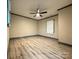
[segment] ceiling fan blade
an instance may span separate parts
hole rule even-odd
[[[44,17],[42,15],[39,16]]]
[[[48,10],[46,8],[42,8],[41,7],[40,12]]]
[[[38,11],[36,9],[31,9],[30,11],[34,12]]]
[[[36,17],[36,15],[32,16],[35,17]]]
[[[46,11],[42,12],[39,13],[42,14],[47,13],[47,11]]]
[[[35,13],[29,13],[32,14],[37,14]]]

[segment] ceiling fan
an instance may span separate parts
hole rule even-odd
[[[41,15],[47,13],[47,11],[39,9],[38,7],[36,10],[31,10],[33,11],[29,14],[36,14],[32,17],[43,17],[43,15]]]

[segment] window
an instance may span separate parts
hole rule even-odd
[[[11,11],[10,0],[6,0],[8,1],[8,5],[6,6],[8,6],[7,13],[7,24],[9,27],[10,23],[10,18],[11,20],[10,11]]]
[[[47,33],[53,34],[54,32],[54,20],[48,20],[47,23]]]

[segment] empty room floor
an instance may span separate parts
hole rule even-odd
[[[72,47],[68,46],[58,43],[59,42],[55,39],[48,38],[40,36],[34,36],[32,37],[28,37],[24,38],[14,39],[10,40],[8,54],[8,59],[72,59],[71,56],[72,52],[71,54],[72,50]]]

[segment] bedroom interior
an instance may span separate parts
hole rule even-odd
[[[8,59],[45,59],[43,58],[48,59],[72,59],[72,0],[8,0],[8,5],[9,9],[8,11],[9,15],[8,19],[9,17],[8,28],[8,33],[7,42],[8,42],[7,46],[8,52],[7,50],[8,55]]]

